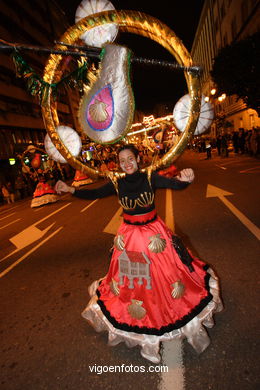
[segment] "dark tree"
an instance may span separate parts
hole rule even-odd
[[[211,75],[214,82],[217,86],[220,93],[225,93],[228,95],[235,95],[243,100],[247,107],[256,110],[259,117],[260,109],[260,50],[259,46],[260,31],[242,40],[233,43],[221,49],[215,59]]]

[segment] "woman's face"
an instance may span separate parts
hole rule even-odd
[[[131,150],[127,149],[123,149],[119,154],[119,163],[122,170],[127,174],[132,174],[138,170],[139,155],[136,160],[136,158],[134,154]]]

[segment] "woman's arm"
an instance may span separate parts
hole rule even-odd
[[[181,171],[180,171],[179,175],[173,178],[169,178],[162,176],[155,172],[152,176],[152,183],[155,187],[156,188],[167,188],[179,190],[186,188],[194,179],[194,173],[192,169],[188,168]]]
[[[103,198],[110,195],[116,194],[116,192],[112,183],[113,182],[109,182],[102,186],[98,188],[94,189],[76,189],[71,186],[69,186],[64,182],[60,180],[56,183],[55,187],[55,191],[59,194],[63,192],[69,192],[73,195],[79,198],[85,199],[92,200],[99,198]]]

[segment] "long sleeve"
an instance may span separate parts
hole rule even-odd
[[[104,185],[98,188],[94,189],[86,189],[82,190],[76,189],[73,195],[79,198],[85,199],[92,200],[100,198],[103,198],[107,196],[114,195],[116,194],[116,192],[112,183],[113,182],[109,182]]]
[[[167,188],[177,190],[185,189],[190,183],[188,182],[181,181],[175,178],[168,178],[158,174],[159,173],[154,172],[152,175],[152,186],[155,188]]]

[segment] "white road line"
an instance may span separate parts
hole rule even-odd
[[[18,207],[18,205],[13,207],[12,207],[4,210],[0,212],[0,214],[3,214],[8,211],[12,211],[14,209]]]
[[[95,200],[89,204],[84,208],[79,212],[84,212],[85,211],[100,199],[97,199]]]
[[[0,278],[7,274],[9,272],[16,266],[32,253],[46,242],[60,231],[63,227],[60,227],[46,238],[43,240],[29,251],[21,257],[11,265],[2,272],[0,274]]]
[[[42,238],[47,232],[55,223],[55,222],[43,230],[37,229],[36,225],[42,222],[71,204],[71,202],[70,202],[51,213],[46,216],[28,227],[9,239],[9,241],[17,248],[4,257],[0,259],[0,262],[2,262],[22,249],[32,244],[36,241]]]
[[[69,206],[72,202],[69,203],[61,207],[53,212],[49,214],[45,217],[38,221],[33,224],[34,225],[36,225],[42,222],[47,219],[51,216],[57,213],[63,209]]]
[[[17,212],[13,212],[15,213],[12,213],[4,217],[0,218],[0,221],[9,217],[15,214]]]
[[[182,357],[182,344],[181,340],[176,339],[163,343],[162,364],[163,365],[168,367],[168,372],[161,371],[161,380],[159,384],[159,390],[183,390],[185,385],[184,378],[184,369]]]
[[[224,170],[228,169],[227,168],[219,165],[217,164],[214,165]]]
[[[249,168],[244,170],[239,171],[239,173],[256,173],[254,172],[250,172],[252,171],[259,170],[260,168],[260,166],[256,166],[256,167]]]
[[[172,341],[162,342],[162,363],[168,367],[168,372],[161,372],[161,378],[159,386],[159,390],[184,390],[184,370],[182,354],[182,344],[181,340],[170,340]],[[165,223],[174,233],[175,229],[174,219],[173,202],[173,191],[167,188],[166,193],[165,216]]]
[[[0,230],[5,228],[12,224],[17,222],[21,220],[21,218],[17,219],[1,227],[0,226]]]
[[[233,195],[233,193],[228,192],[218,187],[208,184],[207,187],[206,197],[218,197],[229,209],[246,227],[247,229],[251,231],[251,233],[255,235],[258,240],[260,240],[260,229],[253,223],[239,210],[227,199],[226,200],[226,196]]]

